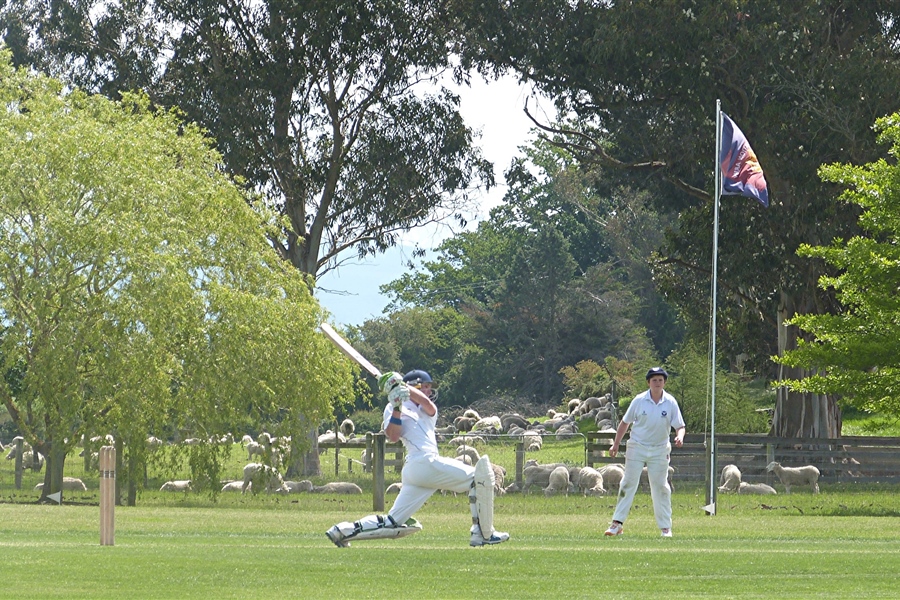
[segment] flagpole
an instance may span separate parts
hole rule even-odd
[[[717,265],[719,222],[719,208],[722,185],[720,160],[722,140],[722,122],[721,101],[717,98],[716,107],[716,131],[714,212],[712,261],[711,294],[712,313],[711,318],[711,408],[709,465],[708,476],[709,486],[706,510],[711,515],[716,515],[716,444],[715,439],[716,355],[717,307]]]

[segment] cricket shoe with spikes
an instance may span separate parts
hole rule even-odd
[[[474,547],[478,547],[486,545],[492,545],[499,544],[508,540],[509,540],[509,534],[504,532],[494,531],[492,535],[488,538],[483,537],[480,531],[471,532],[470,546]]]
[[[324,533],[329,539],[332,542],[338,547],[346,548],[351,546],[348,540],[347,542],[344,535],[336,524]]]

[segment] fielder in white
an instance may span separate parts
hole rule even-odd
[[[622,439],[629,426],[633,428],[626,449],[625,473],[620,485],[618,500],[611,523],[604,535],[613,536],[623,534],[623,525],[630,511],[643,469],[646,464],[656,522],[663,537],[672,537],[671,490],[667,480],[671,446],[669,439],[670,428],[676,429],[674,441],[676,447],[682,447],[685,431],[685,425],[677,400],[663,389],[668,375],[662,367],[654,367],[648,371],[646,377],[649,389],[633,398],[617,429],[615,438],[609,453],[612,458],[616,456]]]
[[[401,473],[402,487],[396,500],[387,515],[369,515],[355,522],[340,522],[326,532],[327,537],[338,547],[349,547],[351,540],[376,539],[402,537],[421,530],[421,526],[412,516],[439,489],[469,494],[473,524],[470,531],[470,546],[498,544],[509,539],[509,533],[495,531],[493,527],[493,504],[494,474],[487,456],[483,456],[473,468],[458,460],[440,456],[435,434],[437,408],[433,401],[432,379],[425,371],[415,370],[402,377],[399,373],[385,373],[379,380],[379,384],[387,395],[388,399],[383,422],[387,439],[393,442],[401,439],[406,451],[406,461]]]

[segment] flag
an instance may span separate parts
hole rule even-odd
[[[767,184],[762,169],[756,156],[742,132],[737,126],[726,114],[722,112],[722,140],[719,158],[720,167],[722,171],[722,195],[741,195],[754,198],[767,207],[769,202]]]

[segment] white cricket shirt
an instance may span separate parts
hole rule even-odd
[[[401,440],[405,448],[408,460],[414,457],[440,454],[436,440],[435,431],[438,414],[436,410],[434,417],[426,413],[414,402],[408,399],[402,404],[401,417]],[[387,428],[393,409],[389,403],[383,412],[383,429]]]
[[[658,404],[652,400],[649,389],[634,398],[625,413],[622,420],[631,424],[630,441],[649,446],[665,446],[669,441],[669,435],[672,428],[678,429],[685,426],[679,406],[675,398],[663,390],[663,397]]]

